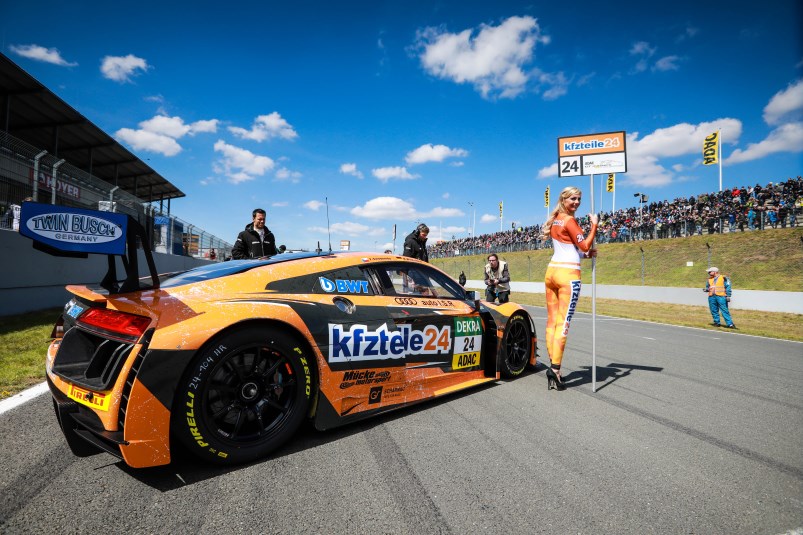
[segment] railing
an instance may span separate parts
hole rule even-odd
[[[27,199],[38,202],[128,214],[135,219],[147,229],[154,251],[168,254],[198,257],[221,261],[230,256],[232,245],[201,228],[174,216],[160,212],[156,206],[145,202],[129,193],[20,140],[0,130],[0,229],[18,230],[20,205]]]
[[[685,220],[676,222],[656,224],[652,223],[628,227],[624,226],[607,227],[602,223],[596,237],[596,243],[610,243],[677,238],[698,235],[740,232],[800,226],[803,215],[803,207],[790,207],[785,216],[772,218],[767,211],[756,211],[754,218],[730,224],[727,218],[712,219],[705,223],[694,220]],[[527,227],[522,231],[506,231],[471,239],[448,241],[428,250],[430,258],[449,258],[457,256],[484,255],[494,252],[498,253],[551,248],[551,240],[544,241],[539,237],[533,237],[532,227]]]

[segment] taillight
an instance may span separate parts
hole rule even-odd
[[[90,308],[80,315],[78,319],[78,323],[91,330],[100,330],[104,334],[112,336],[116,335],[117,338],[133,342],[140,338],[151,322],[150,318],[121,312],[113,310],[97,308]]]

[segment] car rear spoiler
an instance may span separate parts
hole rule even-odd
[[[54,256],[87,259],[89,254],[102,254],[107,256],[108,270],[99,285],[111,295],[159,287],[159,279],[151,249],[151,245],[144,227],[130,215],[38,203],[28,201],[22,204],[19,228],[20,234],[33,240],[33,248]],[[144,286],[140,277],[137,239],[141,245],[152,283]],[[120,256],[125,272],[125,278],[118,281],[116,256]]]

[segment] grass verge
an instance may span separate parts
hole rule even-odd
[[[42,311],[6,317],[0,327],[0,400],[45,380],[44,361],[52,327],[62,309],[49,309]],[[643,320],[669,324],[701,328],[716,331],[720,329],[710,326],[711,317],[707,307],[627,301],[608,299],[597,299],[597,314],[602,315]],[[735,310],[732,316],[741,333],[803,342],[803,315],[742,310]],[[545,307],[544,294],[515,293],[517,303]],[[578,304],[578,311],[591,313],[591,298],[582,296]],[[543,326],[536,325],[539,335],[543,335]]]
[[[726,330],[711,326],[712,317],[707,306],[692,306],[673,304],[640,302],[597,298],[597,315],[627,318],[682,326],[697,327],[713,331]],[[731,310],[731,315],[739,333],[797,341],[803,341],[803,315],[788,313],[775,313],[747,310]],[[542,307],[546,306],[544,294],[534,294],[517,292],[514,297],[517,303]],[[592,307],[591,297],[581,297],[578,303],[577,311],[591,313]]]
[[[0,399],[5,398],[45,380],[45,358],[53,326],[61,311],[60,307],[59,308],[3,317],[0,327]]]

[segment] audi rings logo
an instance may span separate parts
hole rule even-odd
[[[402,305],[417,305],[418,303],[416,299],[410,298],[402,298],[398,297],[394,299],[396,303]]]

